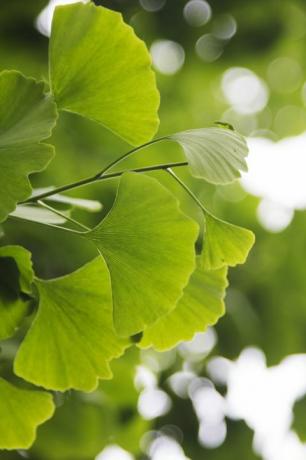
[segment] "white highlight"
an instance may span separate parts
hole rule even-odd
[[[35,22],[36,27],[40,33],[44,35],[49,37],[51,33],[51,28],[54,11],[56,6],[75,3],[86,3],[90,0],[50,0],[48,5],[43,9],[37,18]]]
[[[113,445],[106,447],[96,458],[96,460],[134,460],[134,456],[133,456],[129,453],[118,446],[114,445]]]
[[[191,0],[186,3],[183,11],[184,17],[187,23],[194,27],[199,27],[207,23],[210,19],[212,14],[210,5],[206,1],[202,0]]]
[[[301,443],[295,433],[290,430],[293,416],[292,410],[294,403],[306,393],[306,355],[293,355],[286,358],[277,366],[267,368],[264,355],[260,350],[249,348],[243,351],[236,362],[229,362],[230,366],[227,383],[228,387],[226,399],[228,416],[235,419],[244,419],[250,428],[254,430],[254,449],[266,460],[286,460],[290,459],[301,460],[306,458],[306,444]]]
[[[250,193],[263,199],[258,210],[258,217],[263,226],[272,231],[280,231],[290,224],[294,214],[294,210],[302,210],[306,209],[306,183],[305,179],[306,163],[306,132],[301,135],[284,139],[276,143],[268,139],[260,138],[252,138],[248,139],[248,143],[250,151],[247,160],[249,171],[243,174],[241,182],[245,190]]]
[[[222,89],[226,99],[236,112],[244,114],[250,114],[260,112],[266,105],[269,98],[269,91],[265,82],[249,69],[240,67],[235,67],[227,70],[224,74],[222,80]]]
[[[167,393],[157,388],[146,388],[140,395],[138,401],[138,410],[141,416],[145,419],[150,420],[165,414],[170,410],[171,406],[171,400]]]
[[[169,40],[158,40],[153,42],[151,46],[150,50],[152,57],[154,67],[161,73],[168,75],[172,75],[176,73],[180,70],[184,63],[185,59],[185,54],[184,50],[182,46],[176,42]]]

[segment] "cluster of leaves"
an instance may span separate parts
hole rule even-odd
[[[49,51],[49,83],[38,82],[15,71],[5,71],[0,74],[0,222],[10,219],[25,219],[51,226],[56,230],[69,231],[89,241],[96,247],[97,257],[74,272],[59,278],[48,280],[39,279],[34,273],[29,250],[18,246],[1,246],[0,251],[0,339],[5,340],[14,335],[30,313],[34,317],[14,358],[13,368],[17,384],[0,377],[0,449],[29,448],[34,441],[36,428],[52,416],[55,410],[52,395],[49,391],[38,391],[33,385],[52,391],[64,392],[71,389],[90,392],[97,388],[99,379],[111,379],[110,361],[122,355],[136,341],[139,348],[153,347],[161,351],[171,348],[217,321],[224,312],[224,300],[228,268],[244,262],[254,241],[254,236],[250,231],[225,222],[213,216],[173,171],[176,166],[189,165],[190,174],[213,184],[225,184],[234,181],[246,167],[247,146],[243,138],[227,126],[190,130],[151,141],[157,129],[159,97],[148,51],[119,14],[93,4],[75,4],[55,8]],[[32,191],[28,176],[46,168],[54,155],[53,147],[43,142],[50,136],[61,110],[73,112],[102,124],[135,147],[93,177],[56,189]],[[108,215],[94,228],[90,229],[45,202],[63,202],[97,211],[100,203],[70,198],[58,192],[117,176],[119,181],[116,199]],[[124,158],[152,142],[173,141],[181,145],[187,161],[106,174],[108,170]],[[200,206],[204,219],[204,238],[200,252],[196,253],[195,244],[199,237],[199,225],[181,212],[176,198],[155,179],[142,173],[159,168],[172,176]],[[79,226],[82,231],[70,227]]]

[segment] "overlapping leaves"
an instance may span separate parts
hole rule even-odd
[[[172,310],[183,291],[194,268],[195,260],[194,245],[197,238],[198,230],[196,223],[187,218],[179,209],[177,200],[162,186],[154,179],[134,173],[126,173],[121,178],[115,203],[110,213],[99,225],[86,235],[97,247],[105,259],[110,272],[113,296],[113,314],[115,327],[119,334],[125,336],[136,334],[144,329],[148,325],[153,323],[162,315]]]
[[[131,342],[128,337],[139,332],[144,332],[139,347],[153,346],[159,350],[170,348],[216,322],[224,312],[227,267],[244,262],[254,241],[251,232],[219,220],[206,212],[203,250],[196,260],[194,247],[198,234],[198,225],[180,211],[177,200],[155,179],[127,172],[121,177],[115,202],[109,214],[93,230],[83,233],[83,237],[93,242],[100,256],[69,275],[49,280],[35,279],[29,252],[19,246],[0,247],[0,339],[11,338],[30,311],[30,304],[34,296],[38,305],[32,323],[17,353],[14,365],[15,374],[45,389],[64,391],[71,389],[90,391],[96,389],[99,379],[111,378],[110,361],[122,354]],[[65,216],[52,215],[49,210],[29,205],[16,205],[30,196],[32,192],[28,176],[45,168],[53,155],[53,148],[41,142],[49,137],[56,121],[58,107],[97,121],[133,145],[139,145],[150,140],[158,127],[157,113],[159,97],[148,51],[118,13],[94,5],[78,3],[57,8],[54,16],[49,53],[51,94],[45,92],[45,85],[14,71],[0,73],[0,223],[11,213],[15,217],[43,223],[65,224]],[[193,175],[215,184],[231,183],[245,169],[246,143],[240,135],[230,129],[207,128],[179,133],[167,137],[181,144]],[[52,416],[54,409],[51,396],[47,393],[20,389],[0,378],[0,449],[28,448],[34,440],[36,427]],[[96,212],[101,207],[99,203],[55,195],[52,202],[82,207]]]

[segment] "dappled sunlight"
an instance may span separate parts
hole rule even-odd
[[[302,210],[306,208],[306,184],[305,180],[306,162],[306,132],[298,136],[286,138],[277,142],[263,138],[249,138],[248,141],[250,152],[247,160],[249,171],[242,175],[241,183],[245,190],[250,193],[261,198],[262,200],[257,213],[259,220],[265,228],[271,231],[281,231],[289,225],[293,217],[294,210]]]

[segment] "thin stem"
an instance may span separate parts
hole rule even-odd
[[[120,176],[126,172],[135,172],[140,173],[160,170],[164,170],[171,167],[179,167],[188,165],[188,162],[177,162],[173,163],[170,163],[137,168],[133,169],[127,170],[106,174],[102,176],[97,177],[97,176],[90,177],[79,181],[68,184],[40,194],[32,197],[18,204],[34,203],[40,200],[56,194],[77,188],[104,180],[115,178]]]
[[[181,186],[189,195],[193,200],[200,208],[206,215],[208,212],[207,210],[201,202],[188,186],[174,173],[171,168],[166,168],[166,172],[168,172]]]
[[[40,200],[37,200],[37,203],[41,206],[62,217],[66,220],[69,221],[74,224],[83,229],[87,231],[90,231],[90,228],[80,222],[79,222],[71,217],[64,214]]]
[[[162,141],[166,139],[168,137],[161,137],[148,142],[140,146],[136,147],[129,151],[124,154],[117,159],[113,161],[103,169],[96,175],[96,179],[103,175],[110,169],[114,166],[118,164],[128,157],[134,153],[143,149],[149,146]]]

